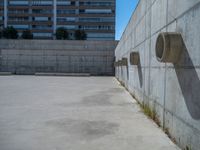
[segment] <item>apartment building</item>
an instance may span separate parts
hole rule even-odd
[[[0,0],[0,29],[3,28],[4,24],[4,1],[2,0]]]
[[[54,38],[55,34],[57,28],[61,27],[65,27],[69,32],[71,37],[75,30],[81,29],[85,31],[87,35],[87,40],[115,40],[115,10],[116,0],[0,0],[0,28],[12,26],[18,30],[20,35],[24,30],[29,29],[31,30],[35,38],[45,38],[50,39]]]

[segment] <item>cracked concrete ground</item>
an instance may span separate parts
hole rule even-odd
[[[52,77],[30,76],[0,76],[0,150],[178,150],[179,148],[170,141],[170,140],[157,125],[143,114],[136,102],[123,87],[122,88],[113,77]]]

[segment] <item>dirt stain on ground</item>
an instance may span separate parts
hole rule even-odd
[[[104,121],[97,121],[83,120],[65,119],[61,119],[57,120],[54,120],[48,121],[44,124],[49,128],[50,128],[56,132],[61,132],[65,134],[66,136],[70,136],[69,135],[81,140],[94,140],[103,137],[107,135],[115,134],[116,130],[117,132],[118,130],[119,125],[115,123]]]

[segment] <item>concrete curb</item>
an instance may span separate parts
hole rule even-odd
[[[12,73],[10,72],[0,72],[0,76],[12,75]]]
[[[37,76],[76,76],[74,77],[78,76],[76,77],[81,76],[87,77],[91,75],[88,73],[45,73],[39,72],[34,74]]]

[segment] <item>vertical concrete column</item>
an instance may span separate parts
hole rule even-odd
[[[57,33],[56,32],[57,24],[57,0],[53,0],[53,34]],[[55,36],[54,37],[55,39]]]
[[[32,16],[31,13],[32,15],[32,10],[31,5],[32,7],[32,1],[29,1],[29,7],[28,11],[29,15],[29,22],[32,22]],[[30,30],[32,30],[32,24],[30,24],[29,27]]]
[[[4,0],[4,28],[8,27],[7,26],[7,0]]]
[[[77,16],[79,16],[79,0],[77,0],[75,3],[75,5],[78,9],[76,9],[76,12]],[[76,22],[79,22],[79,18],[80,17],[76,17]],[[79,29],[79,26],[75,27],[78,29]]]
[[[76,14],[79,14],[79,1],[76,1],[75,4],[76,7],[78,7],[78,9],[76,9]]]

